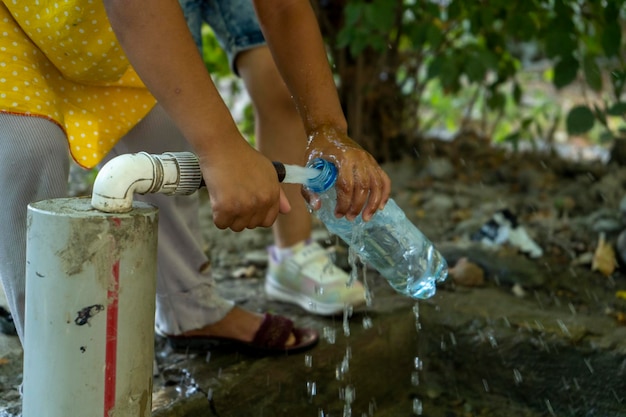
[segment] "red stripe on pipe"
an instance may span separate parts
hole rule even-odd
[[[113,282],[107,292],[107,302],[108,300],[106,331],[106,347],[105,370],[104,401],[104,417],[111,417],[115,406],[116,382],[117,354],[118,315],[119,277],[119,259],[113,265],[112,270]]]

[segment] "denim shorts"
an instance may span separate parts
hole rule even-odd
[[[234,63],[238,53],[266,44],[251,0],[179,0],[189,27],[195,42],[202,52],[202,39],[201,30],[203,22],[207,22],[215,34],[216,38],[228,56],[229,64],[234,73],[237,73]]]

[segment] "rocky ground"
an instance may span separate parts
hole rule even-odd
[[[154,385],[153,408],[154,416],[411,416],[575,416],[626,417],[626,258],[626,239],[621,235],[626,226],[626,169],[614,164],[566,160],[546,151],[517,154],[488,146],[476,137],[465,136],[452,142],[427,141],[415,152],[418,157],[384,165],[394,182],[393,197],[411,219],[441,250],[451,266],[450,277],[431,299],[417,303],[394,293],[374,271],[369,271],[366,279],[374,297],[370,305],[344,317],[322,318],[305,315],[296,308],[266,301],[261,285],[266,261],[264,247],[272,241],[268,230],[247,231],[237,234],[213,228],[207,212],[205,230],[214,273],[223,292],[247,308],[291,315],[299,324],[317,327],[324,338],[310,353],[286,357],[256,358],[234,352],[214,351],[202,356],[172,352],[156,338],[158,370]],[[20,384],[21,352],[15,338],[1,337],[0,342],[0,417],[11,417],[19,414],[19,398],[16,388]],[[519,227],[490,245],[475,240],[482,227],[505,209],[516,216]],[[318,224],[316,238],[337,252],[337,261],[348,269],[345,247],[329,237]],[[519,232],[523,229],[538,247],[528,249],[520,243]]]

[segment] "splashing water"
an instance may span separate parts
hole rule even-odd
[[[308,181],[316,177],[320,174],[320,170],[313,168],[285,164],[285,177],[282,183],[289,183],[302,184],[306,185]]]

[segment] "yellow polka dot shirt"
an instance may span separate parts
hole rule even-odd
[[[60,126],[66,133],[72,157],[83,167],[90,168],[98,164],[119,139],[140,121],[155,104],[155,100],[145,87],[128,62],[111,28],[101,0],[0,0],[0,112],[12,114],[47,118]]]

